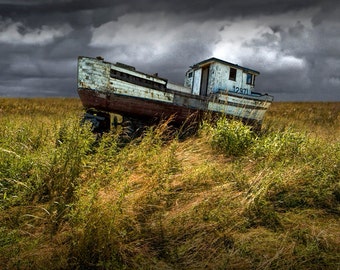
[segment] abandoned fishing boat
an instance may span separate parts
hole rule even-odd
[[[239,119],[256,128],[260,128],[265,112],[273,101],[273,97],[267,94],[262,94],[254,91],[255,79],[260,73],[257,71],[234,64],[215,58],[211,58],[200,62],[194,65],[186,72],[183,86],[172,83],[156,74],[152,75],[137,71],[134,67],[120,63],[109,63],[100,57],[94,58],[79,56],[78,61],[78,93],[82,103],[87,111],[84,117],[88,119],[100,130],[109,130],[112,125],[117,125],[117,118],[111,115],[116,114],[123,116],[119,122],[124,122],[127,118],[131,122],[146,123],[151,120],[172,117],[174,122],[183,123],[188,117],[194,113],[202,114],[207,111],[216,114],[222,114]]]

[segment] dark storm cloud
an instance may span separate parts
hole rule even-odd
[[[185,72],[189,66],[206,58],[213,56],[248,66],[261,72],[261,76],[257,80],[257,89],[274,95],[277,100],[340,100],[340,42],[339,3],[335,0],[275,1],[271,0],[217,1],[185,1],[181,0],[167,1],[137,0],[130,1],[112,0],[30,0],[0,0],[0,96],[76,96],[76,60],[79,55],[95,56],[102,55],[108,61],[121,61],[135,66],[143,71],[152,73],[156,72],[174,82],[181,83]]]
[[[216,19],[227,16],[252,16],[271,14],[281,14],[286,12],[299,10],[317,6],[322,7],[325,11],[337,4],[337,0],[326,0],[322,1],[316,0],[306,0],[302,1],[290,0],[281,1],[265,0],[229,1],[209,1],[205,0],[187,1],[180,0],[166,1],[142,0],[125,1],[117,0],[57,0],[47,1],[43,0],[29,1],[13,1],[0,1],[0,15],[4,17],[17,18],[32,18],[32,21],[39,20],[36,16],[41,16],[55,14],[67,14],[72,13],[72,16],[81,16],[83,11],[93,11],[92,18],[96,26],[101,24],[109,20],[115,19],[119,16],[127,13],[140,12],[166,12],[178,14],[184,14],[193,20],[195,18],[203,20],[214,17]],[[323,18],[315,18],[316,21]]]

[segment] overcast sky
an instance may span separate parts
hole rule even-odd
[[[95,57],[100,55],[110,62],[121,62],[135,66],[139,70],[148,73],[158,72],[159,76],[167,78],[172,82],[183,84],[184,75],[189,66],[208,58],[215,57],[260,71],[261,75],[257,78],[256,91],[271,93],[278,101],[340,101],[340,1],[336,0],[231,0],[170,0],[0,0],[0,96],[29,97],[66,96],[77,96],[76,85],[76,69],[78,55]]]

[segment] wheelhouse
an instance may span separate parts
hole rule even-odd
[[[186,72],[184,85],[191,89],[191,93],[195,95],[207,96],[213,93],[222,92],[232,92],[245,95],[251,95],[255,85],[255,79],[260,73],[257,71],[234,64],[215,58],[210,58],[194,65]]]

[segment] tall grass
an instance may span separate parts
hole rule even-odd
[[[88,126],[79,126],[82,110],[78,100],[66,99],[0,99],[0,268],[5,269],[187,269],[338,269],[340,260],[339,204],[340,200],[339,172],[340,148],[339,139],[333,134],[339,134],[339,116],[333,111],[339,104],[274,104],[267,116],[262,134],[256,134],[241,123],[219,118],[216,125],[206,122],[196,135],[183,140],[169,136],[168,121],[147,129],[144,136],[122,147],[116,133],[106,133],[98,142]]]

